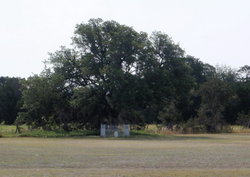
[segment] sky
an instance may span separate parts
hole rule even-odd
[[[49,58],[48,53],[52,53],[60,49],[60,46],[70,47],[71,41],[76,24],[87,23],[90,18],[101,18],[104,20],[114,20],[121,24],[132,27],[137,31],[143,31],[150,34],[154,31],[160,31],[167,34],[186,51],[186,54],[191,55],[206,63],[213,65],[225,65],[233,68],[237,68],[244,65],[250,65],[250,0],[0,0],[0,76],[21,77],[28,77],[41,72],[44,67],[44,61]]]

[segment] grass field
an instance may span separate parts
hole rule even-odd
[[[250,134],[205,134],[201,135],[173,135],[151,139],[143,137],[128,139],[117,139],[113,138],[105,139],[97,137],[79,138],[8,138],[0,138],[0,176],[9,177],[26,177],[30,176],[41,177],[52,177],[57,176],[64,177],[73,177],[77,176],[92,177],[98,176],[109,177],[115,176],[124,177],[145,177],[143,176],[154,177],[176,176],[183,177],[237,177],[246,177],[250,176]]]

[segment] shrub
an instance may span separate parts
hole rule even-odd
[[[247,114],[246,112],[246,114],[242,112],[238,114],[237,121],[236,120],[237,124],[238,124],[243,126],[247,128],[250,128],[250,112],[249,110]]]

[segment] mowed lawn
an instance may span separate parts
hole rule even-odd
[[[57,176],[64,177],[71,177],[76,176],[93,177],[98,176],[107,177],[118,176],[123,177],[127,176],[132,177],[148,176],[153,177],[177,176],[182,177],[212,177],[216,176],[221,177],[236,177],[250,176],[250,134],[229,134],[209,135],[188,135],[170,136],[153,139],[142,138],[124,139],[105,139],[97,137],[89,138],[0,138],[0,176],[9,177],[26,177],[31,176],[44,177],[42,176],[51,177]]]

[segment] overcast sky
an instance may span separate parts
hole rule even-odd
[[[250,0],[0,0],[0,76],[12,76],[27,77],[34,74],[39,74],[42,70],[44,66],[43,61],[48,58],[48,52],[53,52],[61,46],[70,46],[72,36],[76,24],[83,22],[87,22],[90,18],[101,18],[104,20],[114,20],[122,24],[133,27],[136,31],[143,31],[150,34],[153,31],[161,31],[168,34],[177,43],[185,50],[187,54],[200,58],[201,61],[214,65],[226,65],[236,68],[245,64],[250,65]]]

